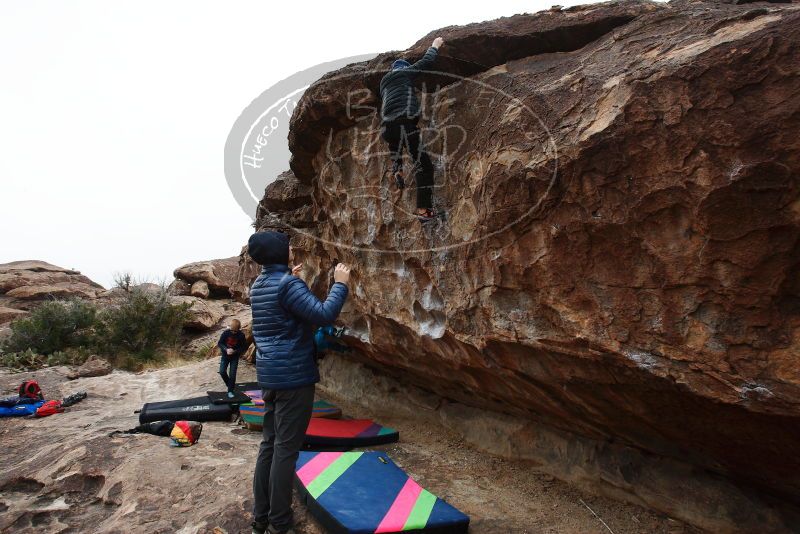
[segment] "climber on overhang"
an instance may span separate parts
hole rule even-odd
[[[390,71],[380,81],[382,136],[389,146],[390,156],[393,162],[392,172],[398,188],[402,189],[405,185],[402,170],[402,150],[404,144],[414,162],[417,199],[417,218],[424,223],[436,217],[432,203],[432,195],[434,170],[432,162],[424,147],[420,147],[420,133],[418,125],[420,110],[420,106],[414,90],[414,81],[418,74],[430,68],[436,59],[438,50],[443,43],[442,38],[437,37],[421,59],[412,64],[403,59],[398,59],[393,62]]]

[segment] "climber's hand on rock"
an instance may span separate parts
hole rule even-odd
[[[443,40],[441,37],[437,37],[433,42],[432,47],[439,49],[442,45],[443,44]]]
[[[350,268],[342,263],[338,263],[336,267],[334,273],[334,281],[340,283],[346,284],[349,282],[350,274]]]
[[[302,271],[303,267],[302,263],[292,267],[292,275],[297,276],[299,276],[300,272]]]

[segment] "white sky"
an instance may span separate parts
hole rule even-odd
[[[78,2],[32,0],[0,4],[0,262],[36,258],[80,271],[108,288],[115,272],[128,271],[141,278],[170,281],[173,268],[188,262],[236,255],[251,233],[250,218],[242,212],[229,191],[223,173],[223,147],[234,121],[247,105],[272,84],[318,63],[360,54],[405,49],[433,29],[549,8],[553,1],[432,2],[428,1],[380,2],[208,2],[196,1]]]

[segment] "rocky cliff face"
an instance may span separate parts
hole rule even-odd
[[[800,4],[688,2],[668,3],[620,2],[524,15],[433,32],[404,52],[387,53],[328,75],[307,90],[295,111],[289,135],[293,172],[269,187],[259,212],[258,227],[292,226],[297,257],[306,263],[305,279],[324,292],[335,260],[355,265],[351,296],[341,320],[356,332],[351,342],[361,360],[463,404],[511,414],[594,440],[617,443],[695,464],[797,505],[800,496],[800,262]],[[396,193],[387,174],[390,164],[380,134],[376,85],[394,57],[418,58],[436,34],[446,39],[436,73],[420,80],[424,93],[423,138],[436,163],[436,203],[448,216],[423,228],[413,217],[413,196]],[[244,261],[239,274],[255,271]]]
[[[93,300],[104,296],[107,292],[102,286],[77,271],[56,266],[43,261],[33,260],[24,260],[0,264],[0,333],[4,329],[3,325],[28,314],[30,310],[42,302],[54,298],[76,298]]]

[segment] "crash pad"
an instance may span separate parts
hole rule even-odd
[[[309,510],[328,532],[335,534],[396,533],[403,532],[447,534],[462,534],[468,531],[469,517],[423,488],[394,463],[388,456],[380,452],[313,452],[301,451],[296,465],[295,482],[302,500]]]
[[[207,394],[210,401],[214,404],[238,404],[247,403],[251,401],[250,397],[240,391],[236,390],[235,389],[233,398],[227,397],[227,391],[222,392],[208,391]]]
[[[241,382],[235,384],[235,390],[244,392],[251,390],[258,390],[260,393],[260,385],[256,382]]]
[[[259,393],[259,398],[253,400],[253,402],[240,405],[239,410],[241,416],[247,427],[252,430],[260,430],[263,424],[264,410],[264,404],[260,397],[260,390]],[[319,400],[314,402],[312,418],[336,418],[341,417],[341,410],[334,405],[324,400]]]
[[[329,446],[334,447],[361,447],[395,442],[399,440],[399,433],[394,429],[380,425],[369,419],[335,419],[313,418],[308,425],[304,445],[313,448]]]
[[[232,414],[231,404],[212,404],[207,396],[188,399],[146,403],[139,412],[139,420],[140,424],[163,420],[168,420],[172,421],[185,420],[204,422],[205,421],[229,421]]]

